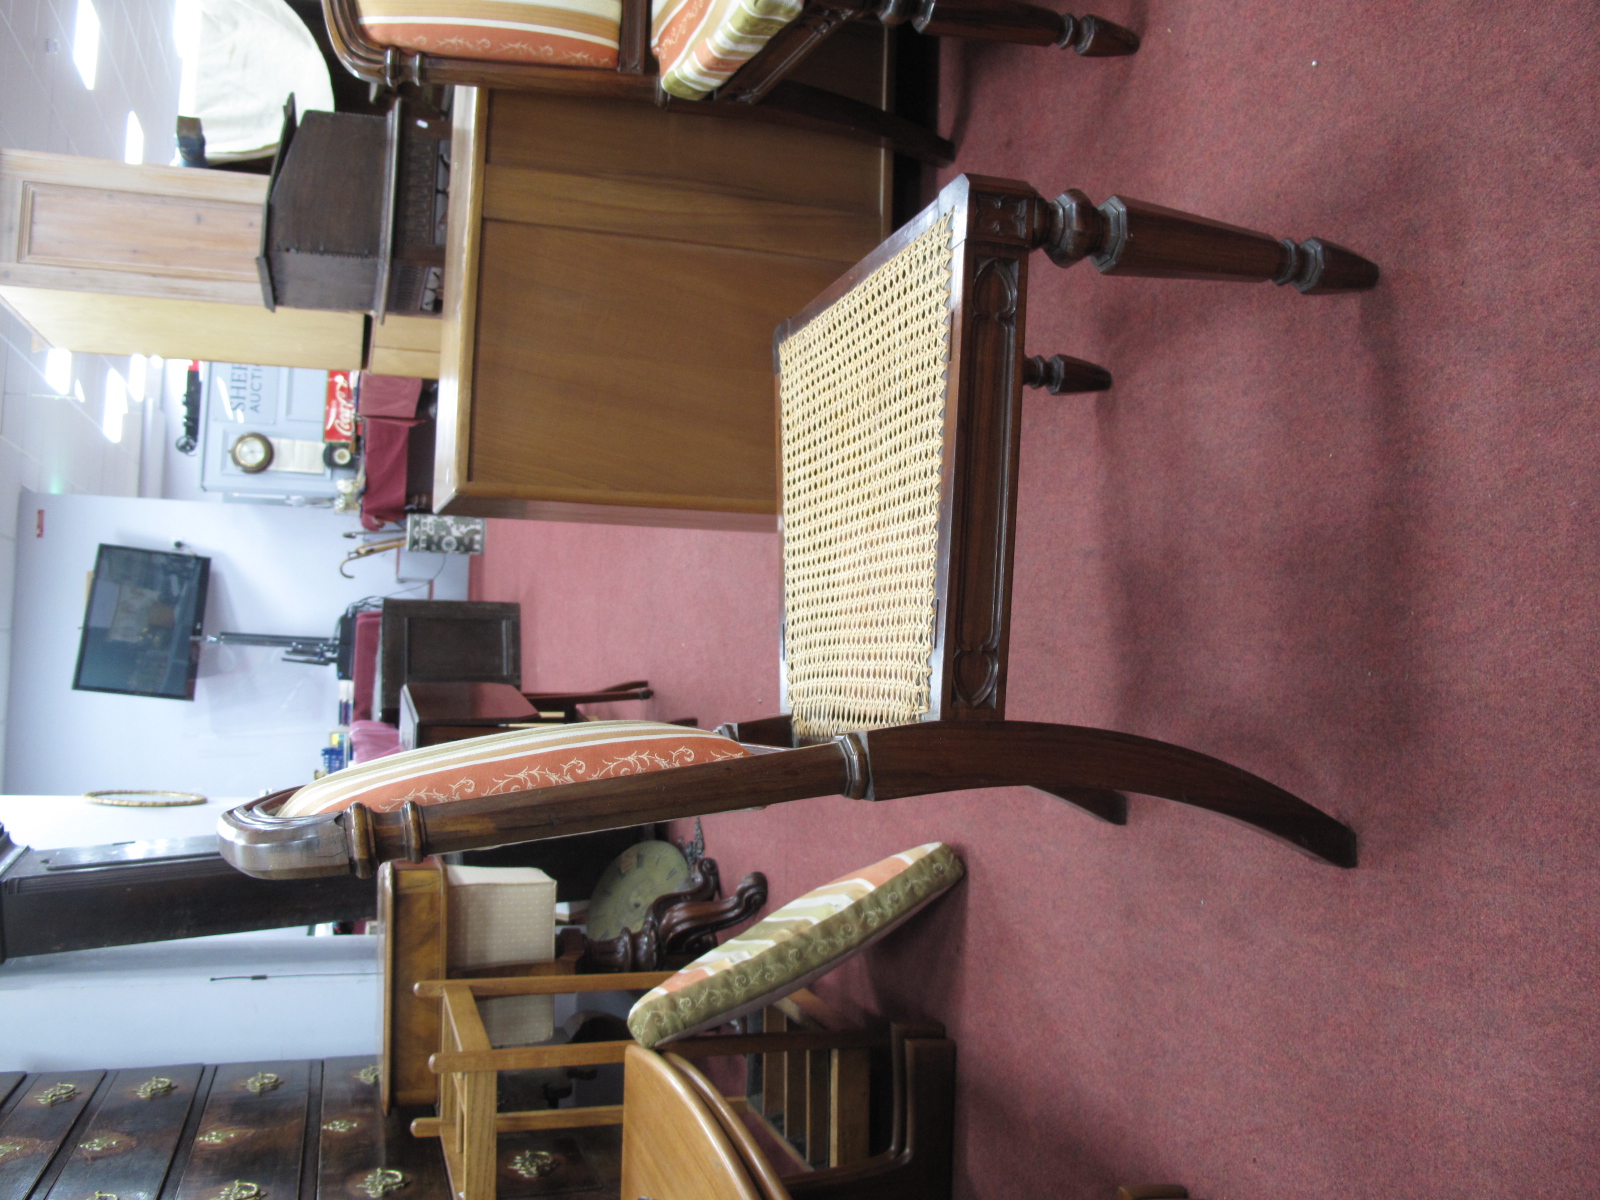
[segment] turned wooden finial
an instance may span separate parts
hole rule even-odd
[[[1057,266],[1068,267],[1084,258],[1102,251],[1108,238],[1109,224],[1105,216],[1085,193],[1077,189],[1067,189],[1048,205],[1046,219],[1038,224],[1043,239],[1038,243]]]
[[[1031,388],[1043,388],[1055,395],[1104,391],[1112,388],[1113,380],[1111,373],[1103,367],[1085,360],[1063,355],[1055,355],[1048,358],[1032,356],[1025,359],[1023,365],[1023,384]]]

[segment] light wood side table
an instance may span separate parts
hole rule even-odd
[[[772,329],[877,244],[886,231],[891,167],[888,151],[831,135],[759,123],[705,120],[636,103],[460,88],[455,98],[434,501],[439,513],[759,530],[775,528],[775,438],[771,375]]]

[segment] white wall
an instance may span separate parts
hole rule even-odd
[[[39,1071],[310,1058],[377,1053],[380,1037],[378,939],[370,936],[309,937],[298,929],[238,934],[25,957],[0,964],[0,1070]]]
[[[283,663],[278,650],[207,645],[203,650],[194,702],[76,691],[71,688],[88,579],[100,542],[169,551],[177,540],[212,560],[205,630],[331,636],[345,606],[371,594],[426,598],[427,588],[397,582],[393,553],[349,565],[352,580],[341,578],[338,564],[355,542],[341,534],[359,528],[356,515],[277,506],[24,492],[18,507],[16,572],[4,789],[8,794],[61,795],[106,788],[161,788],[246,797],[308,781],[320,763],[319,752],[338,716],[334,668]],[[465,599],[467,558],[441,555],[444,569],[433,590],[437,599]],[[43,510],[44,534],[36,537],[38,511]]]
[[[206,804],[153,808],[96,805],[81,795],[0,795],[0,822],[15,843],[40,849],[107,844],[128,841],[188,838],[214,834],[220,814],[252,797],[212,796]]]

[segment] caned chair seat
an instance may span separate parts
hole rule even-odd
[[[952,259],[951,213],[942,213],[842,296],[778,343],[787,685],[795,733],[804,742],[920,720],[933,709],[932,685],[950,350]]]

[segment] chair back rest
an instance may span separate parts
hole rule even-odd
[[[715,1115],[680,1073],[660,1055],[635,1045],[627,1048],[625,1059],[623,1149],[621,1197],[627,1200],[768,1200],[753,1182],[741,1158]]]
[[[790,1194],[751,1132],[708,1078],[679,1055],[668,1053],[665,1058],[670,1067],[686,1082],[715,1117],[720,1127],[738,1152],[742,1163],[760,1192],[763,1200],[790,1200]]]

